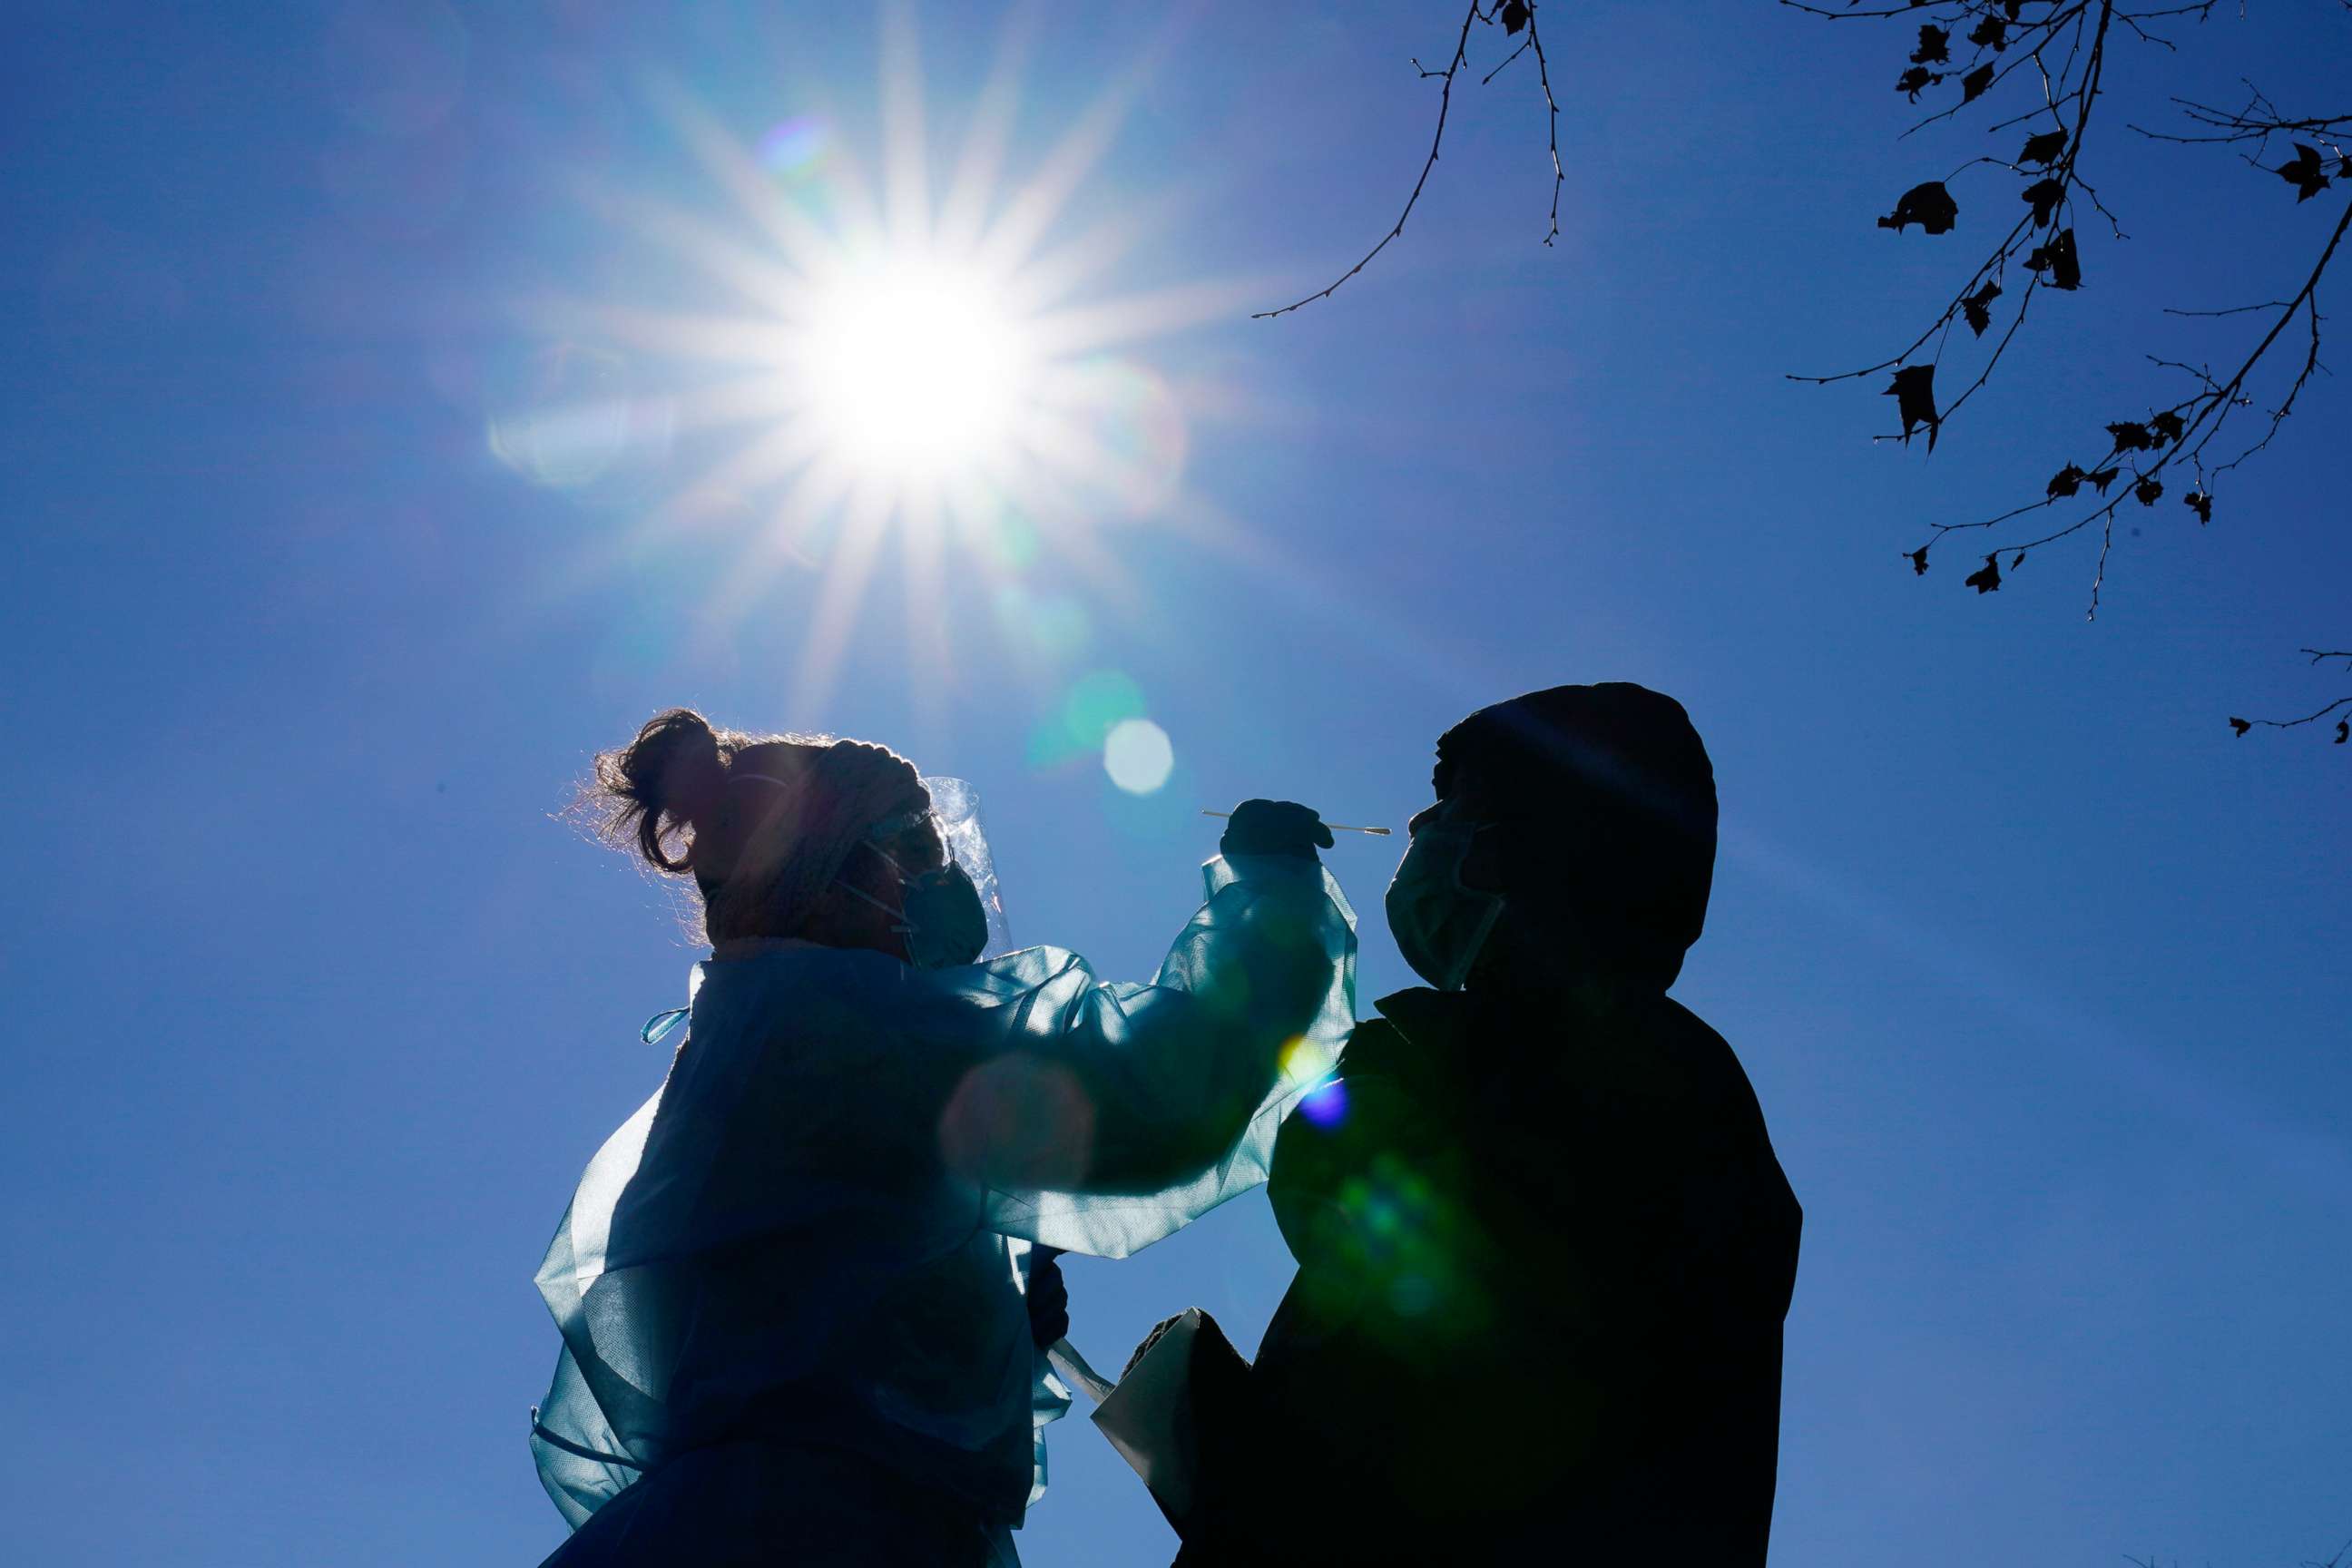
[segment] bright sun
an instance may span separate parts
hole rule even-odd
[[[1186,279],[1125,293],[1105,287],[1137,263],[1151,226],[1102,199],[1073,200],[1114,139],[1130,93],[1118,88],[1076,116],[1024,177],[1008,178],[1015,111],[1023,103],[1016,40],[1003,48],[948,167],[932,168],[916,41],[905,16],[883,6],[879,167],[869,175],[864,146],[823,114],[800,114],[746,143],[688,95],[661,89],[655,99],[727,205],[719,209],[600,183],[593,187],[598,215],[687,264],[675,301],[550,295],[531,306],[550,342],[515,396],[489,418],[492,452],[536,483],[604,494],[643,512],[643,540],[742,523],[743,552],[705,614],[714,626],[753,614],[776,589],[805,605],[806,651],[793,671],[795,707],[819,706],[855,644],[862,605],[879,568],[897,565],[919,663],[951,668],[950,599],[979,595],[997,631],[1041,660],[1065,658],[1087,637],[1088,605],[1129,592],[1123,569],[1100,541],[1105,530],[1147,521],[1234,549],[1239,534],[1185,486],[1190,396],[1139,354],[1142,342],[1244,310],[1256,293],[1237,280]],[[1165,760],[1141,728],[1122,741],[1121,767],[1135,777],[1164,776]],[[1041,561],[1084,577],[1086,593],[1031,580]],[[666,472],[677,488],[647,506],[646,480]],[[813,593],[783,580],[814,573]]]
[[[1022,426],[1036,365],[1019,322],[978,272],[933,260],[897,259],[845,271],[809,300],[810,334],[795,365],[808,409],[834,449],[870,474],[891,479],[950,479],[974,470],[1002,467]]]

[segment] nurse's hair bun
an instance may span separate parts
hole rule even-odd
[[[927,809],[929,798],[912,763],[886,746],[825,735],[760,735],[715,728],[699,712],[679,707],[654,715],[627,746],[597,756],[593,779],[583,788],[577,808],[607,844],[634,852],[662,873],[691,874],[704,906],[703,930],[711,940],[803,934],[856,846],[880,824]]]
[[[667,872],[684,872],[693,865],[693,829],[712,823],[725,799],[727,777],[725,753],[751,742],[751,737],[719,731],[698,711],[682,708],[665,710],[646,721],[629,746],[597,755],[593,792],[602,808],[602,835],[619,847],[632,844],[650,864]]]

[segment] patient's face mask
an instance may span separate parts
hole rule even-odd
[[[1417,973],[1442,991],[1461,990],[1504,907],[1502,895],[1466,887],[1460,875],[1480,826],[1453,819],[1450,806],[1442,808],[1436,819],[1415,830],[1385,899],[1386,914],[1400,952]]]

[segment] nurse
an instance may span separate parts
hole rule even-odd
[[[1205,899],[1149,985],[1104,984],[1069,951],[1032,948],[982,962],[988,912],[973,879],[975,837],[941,816],[913,765],[884,747],[846,740],[748,736],[677,709],[654,717],[628,747],[600,756],[590,798],[610,837],[663,872],[691,877],[713,952],[692,972],[688,1030],[662,1086],[591,1163],[537,1277],[565,1343],[531,1435],[542,1482],[576,1531],[549,1564],[1012,1564],[1011,1534],[1043,1483],[1039,1428],[1067,1403],[1034,1345],[1024,1297],[1032,1246],[1122,1257],[1263,1181],[1280,1121],[1316,1074],[1283,1072],[1286,1050],[1320,1068],[1339,1053],[1352,1021],[1354,916],[1315,854],[1332,838],[1307,807],[1255,800],[1238,808],[1205,875]]]

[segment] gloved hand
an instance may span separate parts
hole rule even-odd
[[[1067,1287],[1058,1265],[1059,1249],[1039,1246],[1031,1253],[1026,1302],[1033,1344],[1041,1351],[1066,1337],[1070,1326]]]
[[[1297,803],[1252,798],[1236,805],[1220,839],[1221,855],[1276,855],[1318,860],[1317,847],[1328,848],[1335,843],[1330,829],[1322,823],[1316,810]]]

